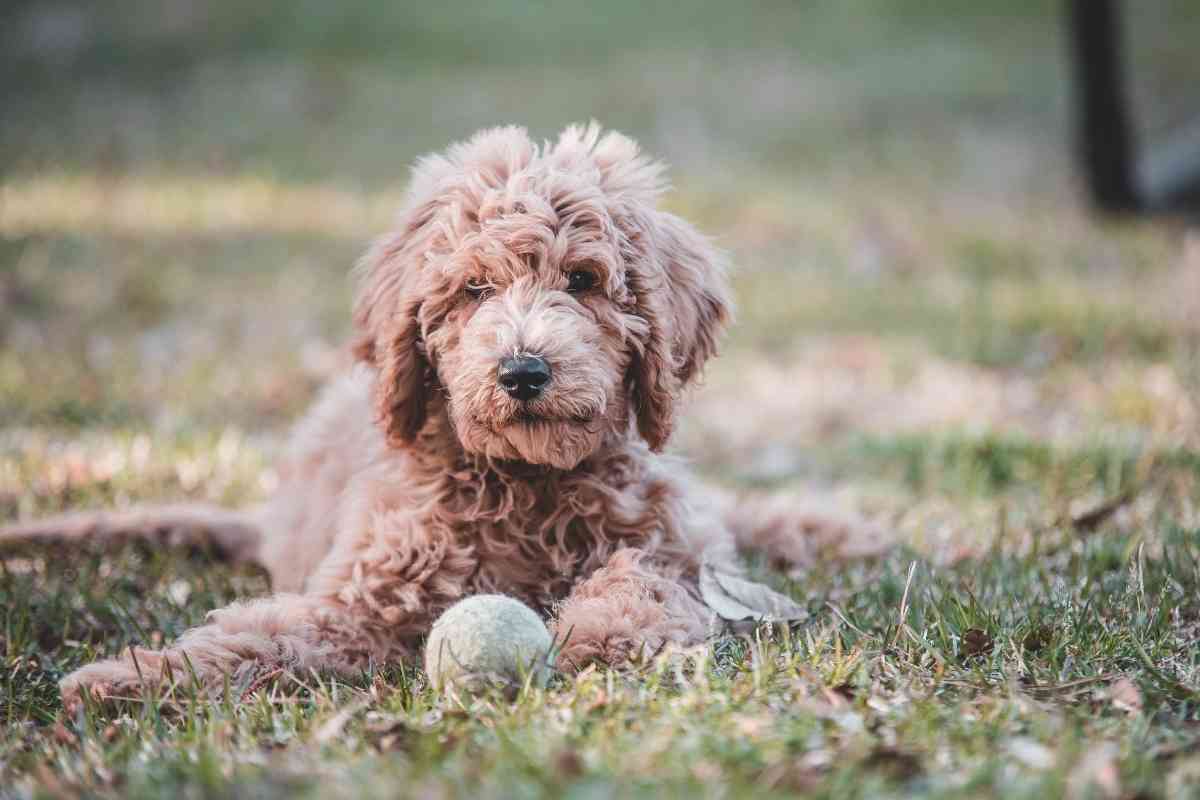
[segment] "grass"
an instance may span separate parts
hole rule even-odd
[[[675,166],[671,206],[717,236],[734,260],[741,319],[696,397],[676,444],[706,477],[729,487],[816,491],[861,509],[895,530],[897,549],[878,561],[813,565],[787,576],[751,567],[809,608],[810,620],[791,629],[724,634],[683,659],[626,676],[599,671],[510,695],[436,697],[415,665],[385,665],[349,680],[305,673],[171,703],[125,702],[64,716],[55,684],[70,669],[133,644],[170,640],[216,606],[268,590],[263,575],[183,552],[19,552],[0,557],[0,796],[447,796],[1184,797],[1197,793],[1200,766],[1200,249],[1182,224],[1099,221],[1081,205],[1067,152],[1066,87],[1055,3],[894,2],[698,4],[686,15],[639,3],[397,4],[274,0],[254,6],[117,1],[103,7],[22,0],[0,32],[0,519],[162,498],[249,503],[269,492],[288,426],[335,368],[348,321],[348,269],[373,234],[387,227],[411,158],[486,125],[519,120],[547,137],[566,122],[593,117],[629,131]],[[1178,86],[1178,54],[1165,81]]]

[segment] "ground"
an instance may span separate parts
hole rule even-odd
[[[130,702],[63,715],[55,682],[71,668],[134,643],[171,639],[220,603],[266,590],[260,573],[215,565],[198,553],[8,554],[0,563],[0,795],[296,796],[338,789],[358,796],[533,797],[687,796],[1150,797],[1200,792],[1200,248],[1182,223],[1101,220],[1088,211],[1070,167],[1066,63],[1056,3],[702,3],[682,14],[673,6],[630,2],[371,4],[271,0],[257,4],[117,1],[100,5],[23,1],[0,31],[0,519],[161,498],[248,502],[268,492],[287,427],[335,367],[348,324],[348,269],[372,235],[386,229],[413,157],[488,124],[522,121],[542,136],[589,117],[632,133],[675,165],[671,206],[719,238],[735,262],[740,321],[695,399],[676,446],[709,479],[730,487],[812,491],[860,509],[894,530],[898,547],[880,560],[809,565],[788,575],[754,569],[807,607],[811,618],[789,629],[720,638],[679,664],[647,664],[641,675],[594,672],[509,696],[437,699],[415,665],[391,665],[349,681],[308,674],[230,688],[218,701]]]

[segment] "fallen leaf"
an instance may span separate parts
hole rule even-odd
[[[1053,636],[1053,631],[1048,625],[1039,625],[1030,629],[1022,639],[1022,646],[1024,650],[1032,654],[1037,654],[1050,644]]]
[[[972,628],[965,631],[962,636],[962,643],[961,654],[964,659],[969,659],[986,656],[992,652],[994,645],[993,639],[987,632],[977,628]]]
[[[718,616],[728,621],[752,620],[793,621],[808,618],[806,610],[790,598],[762,584],[742,578],[726,570],[715,567],[706,559],[702,564],[699,579],[700,593],[705,602]]]

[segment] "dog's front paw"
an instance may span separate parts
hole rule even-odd
[[[60,691],[64,709],[71,711],[81,703],[85,695],[100,701],[138,698],[154,683],[153,676],[140,673],[130,661],[113,659],[93,663],[76,670],[60,681]]]
[[[565,672],[577,672],[591,664],[595,664],[616,669],[632,668],[645,664],[657,654],[662,645],[655,645],[640,638],[617,635],[609,635],[603,637],[568,640],[559,653],[557,663],[558,670]]]

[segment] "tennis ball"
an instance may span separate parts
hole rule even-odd
[[[543,685],[548,676],[547,656],[552,646],[552,639],[544,623],[532,609],[510,597],[492,594],[471,596],[448,608],[435,622],[425,644],[425,669],[433,685],[439,689],[452,684],[473,691],[489,685],[514,685],[532,674],[536,685]]]

